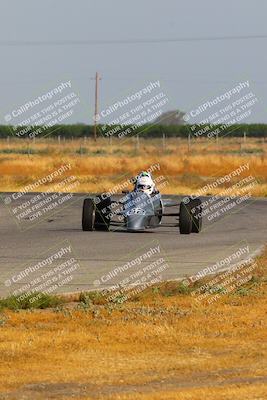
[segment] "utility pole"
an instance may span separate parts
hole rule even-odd
[[[189,132],[188,137],[188,154],[190,152],[191,144],[191,135]]]
[[[98,83],[101,78],[100,77],[98,73],[99,72],[96,72],[95,79],[95,105],[94,122],[94,141],[98,140],[97,139],[97,130],[98,116],[98,90],[99,88]]]

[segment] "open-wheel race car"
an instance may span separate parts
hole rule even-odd
[[[112,200],[111,197],[105,194],[99,195],[93,198],[86,198],[83,203],[82,224],[83,231],[105,231],[112,230],[112,227],[121,227],[130,232],[141,232],[147,229],[151,229],[163,226],[162,221],[163,217],[177,217],[173,223],[166,225],[179,228],[181,234],[199,233],[202,227],[201,202],[200,198],[186,198],[186,200],[179,202],[171,200],[164,200],[159,192],[155,191],[152,195],[139,191],[135,190],[131,192],[124,192],[121,198]],[[165,209],[170,207],[175,208],[174,212],[165,213]]]

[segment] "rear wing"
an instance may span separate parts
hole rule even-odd
[[[170,199],[165,199],[167,200],[162,200],[163,206],[166,207],[170,207],[179,206],[180,204],[180,202],[174,201]]]

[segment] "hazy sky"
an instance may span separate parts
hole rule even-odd
[[[94,82],[92,78],[98,70],[102,77],[100,84],[100,108],[103,109],[116,101],[141,89],[151,81],[159,80],[163,89],[169,100],[167,109],[179,109],[189,111],[196,106],[229,90],[241,81],[250,81],[250,86],[258,100],[251,115],[245,122],[267,122],[266,108],[267,90],[267,39],[257,39],[158,43],[78,45],[56,45],[23,46],[18,44],[8,46],[2,42],[9,40],[15,41],[106,40],[129,39],[140,39],[229,36],[267,35],[266,19],[267,11],[267,0],[197,0],[193,1],[167,0],[163,1],[151,0],[96,0],[42,0],[0,0],[1,8],[0,41],[1,60],[0,65],[1,70],[0,83],[1,91],[0,102],[1,116],[0,123],[5,123],[4,116],[15,108],[57,86],[60,82],[70,80],[75,91],[80,96],[80,102],[71,118],[67,122],[84,122],[91,123],[94,105]]]

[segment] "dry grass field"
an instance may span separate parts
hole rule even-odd
[[[67,304],[44,310],[8,310],[0,307],[0,400],[56,399],[155,400],[264,400],[267,392],[266,361],[267,356],[266,335],[266,313],[267,297],[266,286],[267,252],[261,258],[252,280],[240,292],[222,296],[219,300],[210,305],[197,303],[190,293],[182,293],[176,290],[176,284],[167,284],[158,290],[148,290],[138,297],[122,304],[107,304],[90,297],[85,301],[69,298]],[[19,191],[29,184],[52,173],[63,165],[70,164],[71,168],[63,175],[54,178],[52,182],[38,186],[39,191],[52,190],[63,178],[75,175],[79,185],[70,191],[85,192],[107,191],[154,164],[160,167],[154,174],[155,178],[163,176],[167,184],[161,188],[163,193],[184,194],[194,193],[204,186],[246,164],[248,168],[240,175],[223,184],[219,188],[207,189],[204,194],[218,194],[247,176],[253,176],[258,183],[251,190],[253,196],[267,196],[267,143],[260,139],[220,139],[218,143],[206,140],[191,141],[190,148],[186,140],[168,138],[164,145],[161,139],[140,139],[138,144],[134,138],[122,143],[100,139],[95,143],[91,140],[54,140],[47,138],[33,142],[12,139],[0,141],[0,191]],[[68,187],[62,186],[61,191],[69,191]]]
[[[266,322],[267,298],[266,285],[267,257],[266,253],[257,260],[258,267],[253,272],[253,279],[239,291],[223,296],[216,302],[210,305],[197,304],[190,293],[184,294],[175,291],[175,284],[162,286],[159,291],[148,289],[137,298],[122,304],[102,304],[96,300],[89,302],[74,302],[73,298],[64,306],[53,309],[10,311],[4,309],[0,315],[0,399],[41,399],[52,399],[157,400],[266,400],[267,384],[266,368],[267,350]]]
[[[166,183],[162,189],[162,193],[185,194],[190,194],[239,167],[248,163],[249,169],[226,185],[222,185],[218,188],[206,191],[206,194],[220,194],[224,188],[234,184],[243,177],[251,175],[256,179],[257,183],[252,190],[252,196],[267,196],[267,163],[266,159],[267,143],[262,138],[248,139],[244,142],[242,138],[221,138],[218,142],[208,139],[191,140],[190,149],[187,141],[179,138],[167,139],[164,146],[162,139],[148,139],[140,138],[139,144],[134,137],[121,143],[117,140],[100,139],[95,143],[92,139],[60,140],[48,138],[34,141],[20,140],[11,138],[9,141],[5,139],[0,140],[0,191],[18,191],[26,185],[35,181],[54,171],[61,165],[70,163],[71,169],[64,175],[75,175],[80,183],[72,191],[85,192],[94,192],[109,191],[115,185],[122,182],[154,164],[160,164],[160,170],[154,172],[154,176],[164,176]],[[52,189],[57,180],[56,179],[49,185],[43,185],[38,190]],[[68,191],[67,187],[62,187],[62,191]]]

